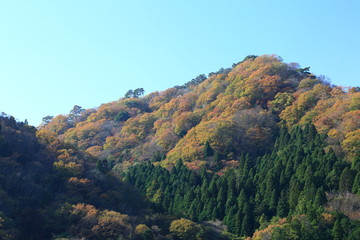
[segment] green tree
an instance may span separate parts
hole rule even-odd
[[[358,172],[355,177],[354,182],[352,188],[352,192],[356,194],[356,193],[360,193],[360,172]]]
[[[280,198],[278,202],[277,209],[277,213],[276,215],[281,217],[285,217],[287,216],[288,208],[286,200],[285,192],[283,189],[281,192]]]
[[[96,169],[105,174],[106,173],[109,171],[108,164],[107,160],[97,160],[96,165]]]
[[[341,225],[341,223],[340,219],[337,219],[335,222],[331,232],[332,235],[334,240],[340,240],[344,239],[345,232],[344,231]]]
[[[342,192],[351,192],[352,190],[353,183],[354,181],[354,177],[352,171],[347,166],[342,172],[340,176],[339,186],[339,190]]]
[[[133,89],[132,91],[131,89],[127,91],[125,95],[125,98],[132,98],[133,96]]]
[[[126,111],[123,110],[121,111],[115,116],[114,120],[120,122],[122,122],[127,120],[131,117],[129,113]]]
[[[204,155],[205,159],[207,157],[213,156],[214,154],[214,152],[210,145],[211,144],[207,141],[206,140],[204,147]]]
[[[53,116],[48,115],[44,117],[43,116],[42,121],[43,125],[46,125],[50,123],[53,118]]]
[[[250,220],[250,217],[247,215],[245,215],[242,222],[241,229],[241,234],[244,236],[250,236],[252,232],[252,228]]]

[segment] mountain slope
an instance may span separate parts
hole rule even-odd
[[[125,97],[94,109],[84,109],[76,104],[69,114],[45,118],[39,129],[15,121],[13,117],[0,116],[0,239],[200,239],[241,239],[246,236],[256,239],[356,239],[360,228],[359,218],[360,164],[360,89],[332,86],[323,79],[310,73],[308,68],[300,68],[298,64],[285,64],[278,56],[249,56],[231,68],[221,69],[206,76],[201,75],[182,85],[142,97],[143,89],[129,90]]]
[[[55,139],[45,138],[36,133],[36,129],[23,123],[17,123],[13,117],[4,116],[0,118],[0,239],[10,240],[15,239],[51,239],[57,235],[93,239],[105,238],[111,234],[118,237],[122,235],[130,236],[133,230],[130,222],[136,222],[141,219],[138,215],[149,207],[140,195],[129,186],[110,174],[105,174],[96,168],[95,160],[89,155]],[[113,228],[124,228],[124,231],[112,233]],[[104,231],[99,230],[102,226],[113,224]]]
[[[243,153],[248,153],[253,157],[259,156],[271,150],[279,127],[285,125],[290,129],[295,126],[310,123],[314,124],[319,132],[327,135],[327,140],[338,155],[350,161],[358,154],[360,104],[359,106],[360,93],[358,88],[345,89],[331,85],[310,73],[307,68],[300,68],[298,64],[285,64],[279,57],[265,55],[260,57],[252,56],[228,69],[223,69],[207,78],[201,75],[184,86],[179,86],[160,92],[155,92],[141,98],[122,98],[117,101],[101,105],[98,109],[91,109],[55,117],[51,122],[41,127],[40,132],[54,134],[60,139],[77,146],[94,156],[119,165],[117,167],[130,165],[133,161],[160,161],[163,166],[173,166],[178,159],[182,159],[189,167],[197,169],[205,164],[210,170],[214,164],[211,157],[205,158],[203,152],[207,141],[222,162],[220,168],[224,168]]]
[[[199,176],[187,168],[179,161],[170,172],[164,168],[147,163],[138,164],[130,168],[126,175],[126,179],[137,188],[151,201],[159,208],[163,209],[172,214],[202,221],[213,221],[220,220],[227,226],[229,231],[241,236],[251,236],[256,229],[270,225],[270,220],[275,221],[286,216],[291,223],[293,217],[305,225],[311,222],[311,230],[298,233],[299,239],[331,239],[330,229],[335,228],[334,224],[338,219],[349,222],[348,228],[343,231],[343,240],[360,226],[359,203],[359,197],[353,194],[359,193],[359,180],[354,180],[359,176],[360,159],[355,160],[352,165],[337,158],[332,150],[326,152],[322,151],[326,145],[324,137],[317,133],[313,125],[307,125],[303,128],[297,126],[289,133],[283,128],[272,152],[254,160],[249,155],[240,157],[239,167],[231,169],[222,177],[202,170]],[[325,221],[321,218],[325,215],[333,217],[332,221]],[[317,230],[322,233],[312,236],[311,231]],[[347,215],[333,214],[335,210]],[[329,207],[324,208],[324,204],[328,201]],[[335,202],[330,195],[335,195]],[[339,205],[346,205],[346,207],[339,207]],[[349,218],[357,221],[351,222]]]

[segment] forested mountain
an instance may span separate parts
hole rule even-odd
[[[168,89],[162,92],[155,92],[141,98],[137,95],[129,95],[116,101],[102,105],[96,109],[82,109],[77,106],[70,114],[57,116],[40,128],[41,134],[54,134],[64,142],[72,144],[94,156],[124,166],[136,161],[159,161],[162,166],[172,167],[180,157],[189,168],[198,169],[205,165],[209,170],[214,163],[211,158],[204,158],[204,148],[207,142],[222,161],[220,168],[225,168],[233,160],[237,160],[244,153],[256,158],[271,151],[280,126],[286,126],[290,131],[295,125],[314,124],[319,132],[327,136],[327,142],[338,156],[350,161],[358,153],[359,127],[360,123],[359,119],[360,93],[358,88],[345,89],[337,86],[332,86],[321,78],[312,75],[307,68],[300,68],[298,64],[293,63],[289,64],[283,63],[279,57],[266,55],[261,57],[251,56],[229,69],[222,69],[217,73],[211,73],[209,79],[202,75],[183,85]]]
[[[38,129],[15,121],[13,117],[3,116],[0,120],[0,239],[233,239],[251,238],[256,239],[358,239],[360,235],[360,93],[359,87],[345,88],[331,85],[325,78],[311,74],[308,68],[302,68],[296,63],[284,63],[279,56],[251,56],[230,67],[207,75],[202,74],[183,85],[143,96],[144,89],[129,90],[124,97],[94,109],[84,109],[76,104],[68,115],[46,116]]]

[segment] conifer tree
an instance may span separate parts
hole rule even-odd
[[[271,197],[269,204],[269,209],[272,215],[275,215],[277,206],[277,201],[278,197],[275,189],[273,189]]]
[[[354,182],[352,187],[352,191],[354,194],[359,193],[360,193],[360,172],[358,172],[355,177]]]
[[[239,236],[242,232],[242,224],[244,216],[242,212],[243,211],[239,209],[236,214],[235,216],[235,220],[234,233],[238,234]]]
[[[242,189],[237,199],[237,202],[239,209],[243,209],[243,208],[245,204],[245,202],[246,204],[248,200],[245,192],[244,189]]]
[[[234,232],[235,228],[235,224],[236,220],[235,221],[235,216],[238,210],[236,205],[234,206],[232,206],[227,212],[226,217],[225,215],[223,222],[224,220],[224,225],[225,223],[228,227],[229,231]]]
[[[312,199],[316,193],[315,188],[314,180],[314,176],[313,171],[311,165],[309,165],[306,169],[304,179],[305,180],[304,189],[305,199],[308,200]]]
[[[331,232],[334,240],[340,240],[344,239],[345,232],[344,231],[341,225],[340,219],[337,219],[335,222]]]
[[[314,199],[314,206],[318,207],[323,205],[326,201],[326,198],[325,193],[323,189],[323,187],[321,187],[317,189],[316,195]]]
[[[339,190],[342,192],[351,192],[354,180],[353,174],[351,170],[347,167],[342,171],[339,182]]]
[[[209,141],[206,141],[204,147],[204,157],[207,158],[205,157],[210,157],[214,155],[214,152],[210,145]]]
[[[250,218],[248,215],[245,215],[242,222],[241,229],[241,235],[246,236],[250,236],[252,231],[251,223]]]
[[[287,216],[287,212],[288,212],[286,199],[285,192],[283,189],[281,192],[280,198],[278,202],[276,214],[278,216],[283,217]]]
[[[265,228],[265,226],[266,228],[268,224],[267,222],[267,218],[265,214],[264,213],[260,216],[259,221],[260,226],[259,228],[260,230]]]

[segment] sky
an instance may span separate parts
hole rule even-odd
[[[276,0],[224,0],[220,1],[204,0],[134,0],[130,1],[116,0],[21,0],[0,0],[0,111],[13,115],[19,122],[27,119],[30,124],[36,126],[40,124],[43,117],[49,115],[67,114],[75,104],[87,108],[93,108],[107,102],[118,100],[130,89],[144,88],[146,94],[183,84],[200,74],[217,71],[221,67],[229,67],[249,55],[275,54],[281,56],[285,62],[297,62],[303,67],[310,67],[311,72],[317,75],[324,75],[329,78],[332,84],[344,86],[360,86],[360,77],[358,73],[360,52],[360,0],[304,0],[300,1]]]

